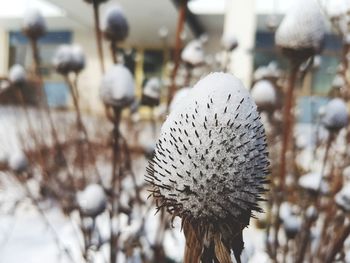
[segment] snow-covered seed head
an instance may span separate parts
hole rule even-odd
[[[161,134],[156,146],[155,155],[148,168],[147,180],[154,186],[153,195],[157,201],[158,209],[164,207],[174,216],[180,216],[184,222],[189,222],[196,231],[210,232],[212,234],[219,233],[228,250],[232,249],[230,241],[248,224],[253,211],[261,212],[258,202],[262,199],[261,195],[267,190],[264,188],[269,164],[264,131],[255,103],[240,81],[231,74],[223,73],[212,73],[198,82],[188,93],[186,97],[170,113],[161,130]]]
[[[324,181],[321,174],[317,172],[312,172],[301,176],[298,181],[299,186],[312,194],[320,192],[320,193],[324,194],[328,192],[329,191],[329,187],[326,181]]]
[[[222,38],[221,43],[224,48],[228,51],[232,51],[238,47],[238,41],[235,35],[229,34],[231,35],[224,35]]]
[[[78,73],[85,68],[85,65],[86,61],[84,52],[80,45],[72,45],[71,48],[71,52],[72,58],[71,65],[72,71]]]
[[[344,75],[339,74],[336,74],[332,82],[332,87],[336,89],[340,89],[344,87],[346,84],[345,80],[343,76]]]
[[[43,16],[40,12],[40,11],[32,9],[33,10],[28,10],[24,15],[23,26],[23,30],[24,34],[30,38],[34,39],[38,39],[46,33],[46,23]]]
[[[26,171],[28,167],[29,163],[27,158],[25,154],[21,151],[16,151],[10,155],[8,162],[9,167],[12,171],[16,173],[20,173]]]
[[[283,225],[286,236],[289,239],[293,239],[297,235],[301,228],[302,222],[301,218],[297,216],[293,215],[291,215],[283,221]]]
[[[143,90],[142,103],[142,104],[151,106],[155,106],[159,104],[161,88],[160,82],[158,78],[156,77],[151,77],[146,83]]]
[[[104,18],[104,24],[103,29],[104,35],[108,40],[113,41],[122,41],[128,36],[129,28],[127,20],[125,15],[123,11],[120,6],[116,5],[107,10],[107,11]]]
[[[335,201],[337,205],[345,211],[348,212],[350,212],[350,185],[348,182],[347,184],[343,186],[343,187],[335,196]]]
[[[100,90],[100,94],[101,98],[106,105],[121,108],[128,106],[134,101],[135,93],[135,87],[133,77],[130,71],[124,66],[120,64],[116,64],[106,72],[102,79]]]
[[[273,110],[275,107],[277,102],[277,98],[275,89],[273,85],[270,81],[266,80],[261,80],[257,82],[256,82],[253,87],[251,91],[251,94],[255,102],[260,110],[265,111]]]
[[[186,63],[189,65],[193,66],[197,66],[203,64],[205,59],[205,55],[204,53],[202,41],[198,40],[193,40],[187,44],[183,50],[181,54],[181,59]]]
[[[343,99],[338,98],[334,98],[327,104],[325,109],[325,113],[322,119],[322,122],[325,127],[326,128],[330,131],[338,131],[343,128],[348,124],[348,115],[347,108],[345,103]]]
[[[278,28],[275,35],[275,41],[277,46],[281,47],[285,54],[291,58],[300,62],[321,51],[325,33],[325,23],[319,7],[315,0],[299,0],[290,11],[286,14]]]
[[[65,45],[60,45],[56,51],[53,58],[52,63],[58,73],[64,75],[68,74],[72,69],[71,68],[72,57],[71,46],[67,45],[63,44]]]
[[[77,202],[80,210],[84,216],[93,217],[93,218],[97,216],[102,213],[105,209],[107,205],[107,199],[105,193],[105,192],[102,186],[98,184],[90,184],[82,191],[77,193]]]
[[[26,72],[23,66],[19,64],[15,64],[10,68],[8,78],[12,85],[18,86],[23,85],[26,81],[27,79]]]

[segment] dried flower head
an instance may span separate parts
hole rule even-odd
[[[221,43],[224,48],[228,51],[232,51],[238,47],[238,41],[235,35],[229,34],[231,35],[224,35],[222,38]]]
[[[72,55],[71,67],[73,72],[78,73],[85,68],[85,65],[86,61],[84,52],[80,45],[72,45],[71,48],[71,57]]]
[[[319,7],[316,1],[312,0],[304,0],[302,1],[297,1],[291,10],[286,14],[278,28],[275,35],[275,41],[277,45],[282,48],[283,52],[293,60],[303,61],[309,57],[321,51],[325,33],[325,23]]]
[[[277,101],[277,98],[275,89],[273,85],[270,81],[266,80],[261,80],[257,82],[256,82],[253,87],[251,91],[251,94],[255,102],[260,110],[265,111],[269,111],[274,109],[276,105]]]
[[[135,87],[133,77],[130,71],[124,66],[120,64],[116,64],[106,72],[102,79],[100,90],[100,94],[101,98],[105,104],[111,106],[121,108],[128,106],[134,101],[135,93]]]
[[[322,119],[322,122],[325,127],[326,128],[330,131],[338,131],[343,128],[348,124],[348,115],[347,108],[345,103],[343,99],[337,98],[335,98],[330,101],[327,104],[325,109],[325,113]]]
[[[157,201],[158,209],[164,207],[174,216],[181,216],[186,236],[189,240],[191,231],[195,233],[196,238],[202,248],[198,256],[203,257],[208,256],[208,252],[214,245],[227,256],[232,248],[238,259],[243,248],[242,231],[249,223],[253,211],[262,211],[257,203],[261,200],[269,164],[266,147],[264,129],[254,102],[247,91],[239,80],[230,74],[222,73],[212,73],[198,82],[182,102],[177,104],[163,125],[161,131],[161,135],[156,146],[155,155],[149,166],[147,179],[154,187],[153,194]],[[216,253],[210,260],[223,257],[222,253]],[[195,258],[192,262],[197,262]]]
[[[127,20],[123,10],[122,10],[120,6],[116,5],[107,10],[107,11],[104,18],[104,24],[103,29],[104,35],[108,40],[113,41],[122,41],[128,36],[129,28]]]
[[[78,205],[80,210],[84,216],[93,217],[93,218],[97,216],[102,213],[105,209],[107,205],[107,199],[104,190],[102,186],[98,184],[90,184],[82,191],[77,193],[77,199]]]
[[[20,173],[26,171],[28,167],[29,163],[27,158],[25,154],[21,151],[18,150],[18,151],[13,152],[10,156],[8,162],[9,167],[12,171],[16,173]]]
[[[150,106],[156,106],[159,104],[160,98],[161,87],[159,79],[156,77],[151,77],[146,83],[143,90],[142,99],[142,104]]]
[[[191,66],[197,66],[203,64],[205,60],[205,58],[202,41],[198,40],[193,40],[187,44],[183,50],[181,54],[181,59],[186,63]]]
[[[85,66],[85,56],[81,47],[77,45],[68,45],[64,44],[59,46],[55,53],[52,61],[53,65],[58,73],[64,75],[65,75],[71,72],[79,73]]]
[[[14,64],[10,69],[9,73],[8,78],[12,85],[19,86],[23,85],[26,81],[27,79],[26,72],[23,66],[19,64]]]
[[[25,13],[23,23],[23,30],[24,34],[30,38],[34,39],[38,39],[46,33],[46,23],[42,14],[37,10],[27,10],[29,11]]]

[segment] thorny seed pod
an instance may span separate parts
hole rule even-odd
[[[242,230],[247,226],[254,211],[261,212],[258,202],[264,199],[260,196],[266,191],[265,186],[269,163],[264,129],[254,102],[247,91],[239,80],[230,74],[222,73],[212,73],[198,82],[182,102],[176,105],[163,125],[161,131],[161,135],[157,143],[154,157],[149,165],[147,179],[154,187],[152,193],[157,202],[158,211],[164,207],[174,216],[181,216],[187,243],[184,262],[198,262],[201,258],[205,263],[215,259],[221,262],[230,262],[230,250],[232,250],[238,262],[243,248]]]
[[[286,14],[278,28],[275,35],[275,42],[282,50],[284,54],[292,60],[300,63],[312,56],[321,51],[325,33],[325,23],[319,7],[315,0],[305,0],[296,2],[294,7]]]
[[[94,218],[95,217],[102,213],[105,209],[107,205],[107,199],[104,190],[101,185],[95,184],[90,184],[82,191],[77,193],[77,200],[79,208],[83,215],[86,216]]]
[[[101,98],[105,104],[111,106],[121,108],[128,106],[134,101],[135,93],[135,89],[133,77],[130,71],[124,66],[120,64],[116,64],[106,72],[102,79],[100,90],[100,94]]]
[[[259,110],[264,111],[269,111],[274,110],[275,106],[276,108],[277,98],[275,88],[271,82],[267,80],[261,80],[257,82],[256,82],[253,87],[251,91],[251,95],[253,98],[259,109]]]
[[[203,48],[202,41],[198,40],[193,40],[187,44],[183,50],[181,54],[181,58],[184,62],[190,66],[198,66],[204,63],[205,59]]]
[[[111,41],[122,41],[128,36],[129,28],[127,20],[125,15],[123,11],[120,6],[116,5],[109,9],[107,11],[105,15],[104,22],[103,30],[105,38]]]
[[[143,90],[142,98],[141,103],[144,105],[151,106],[156,106],[159,104],[160,98],[160,92],[161,87],[159,79],[155,77],[151,77],[146,83]]]
[[[19,64],[15,64],[10,68],[8,78],[12,85],[19,86],[23,85],[26,81],[27,79],[26,72],[23,66]]]
[[[43,16],[42,15],[38,10],[29,10],[29,11],[25,13],[23,23],[23,30],[24,34],[30,38],[34,39],[38,39],[46,33],[46,23]]]
[[[343,99],[338,98],[334,98],[327,104],[325,109],[325,113],[322,120],[323,125],[330,131],[334,131],[334,132],[338,131],[343,128],[348,124],[348,115],[347,108],[345,103]]]

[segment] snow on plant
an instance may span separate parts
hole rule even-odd
[[[55,53],[53,58],[52,61],[53,65],[58,73],[63,75],[67,75],[71,72],[79,73],[85,66],[85,55],[83,51],[80,46],[76,45],[64,45],[66,44],[59,46]]]
[[[158,210],[164,207],[174,216],[181,216],[187,242],[187,248],[185,256],[185,262],[199,262],[199,258],[208,256],[207,261],[217,258],[221,262],[230,262],[223,259],[229,257],[231,248],[238,261],[243,248],[242,231],[248,224],[253,211],[261,212],[258,202],[262,200],[261,196],[265,191],[264,186],[268,172],[268,163],[264,129],[254,102],[240,81],[230,74],[220,73],[212,73],[198,82],[183,101],[177,105],[163,124],[153,160],[149,165],[147,179],[154,187],[153,194],[157,201]],[[216,248],[216,254],[209,257],[207,253],[213,244]],[[199,240],[192,240],[194,234]]]
[[[335,98],[330,101],[326,106],[325,110],[325,114],[323,117],[322,122],[325,127],[326,128],[330,131],[337,131],[345,127],[348,123],[348,114],[346,105],[344,101],[345,100],[343,100],[339,98]]]
[[[90,184],[82,191],[77,193],[77,200],[79,207],[79,209],[82,213],[85,216],[94,218],[100,214],[106,209],[107,203],[107,199],[106,195],[102,186],[98,184]]]
[[[23,25],[23,31],[25,35],[32,39],[37,39],[44,35],[46,32],[47,28],[46,23],[42,14],[38,10],[32,9],[33,10],[29,10],[24,14]]]
[[[277,100],[275,88],[271,82],[267,80],[261,80],[257,82],[256,82],[252,88],[251,93],[251,95],[260,110],[273,110],[276,106]]]
[[[10,68],[8,78],[12,85],[19,86],[23,85],[27,80],[27,75],[25,70],[23,66],[19,64],[15,64]]]
[[[181,54],[181,59],[186,63],[191,66],[197,66],[203,64],[205,59],[202,41],[198,40],[193,40],[187,44],[183,50]]]
[[[122,9],[119,5],[117,5],[110,7],[106,12],[104,17],[103,32],[103,33],[106,38],[107,39],[111,41],[123,41],[127,37],[129,32],[129,28],[127,20],[123,10]]]

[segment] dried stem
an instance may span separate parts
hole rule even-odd
[[[183,31],[185,21],[187,6],[187,0],[181,0],[180,6],[179,9],[179,13],[177,25],[175,44],[174,58],[175,64],[172,74],[172,81],[168,93],[167,106],[169,107],[170,103],[175,92],[176,86],[175,80],[177,73],[180,61],[180,52],[182,44],[181,38],[181,34]]]
[[[115,64],[117,64],[117,45],[116,41],[111,41],[110,46],[111,53],[114,65]]]
[[[350,234],[350,223],[348,223],[338,234],[336,239],[326,257],[325,261],[323,262],[328,263],[334,262],[335,257],[339,251],[340,252],[343,249],[345,241]]]
[[[99,8],[99,4],[97,0],[93,0],[94,21],[95,23],[95,35],[97,44],[98,54],[100,62],[101,70],[103,74],[105,72],[104,59],[102,43],[102,36],[100,28]]]

